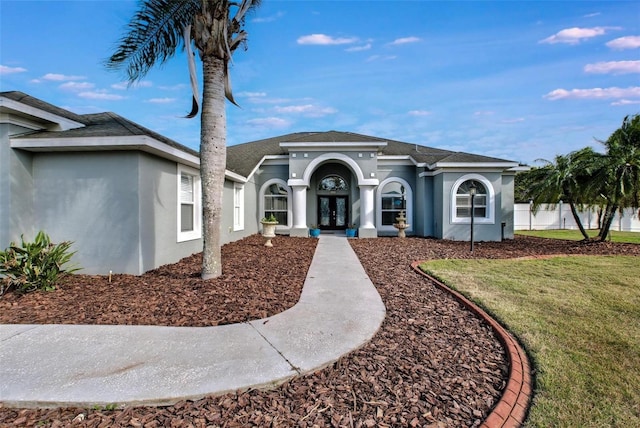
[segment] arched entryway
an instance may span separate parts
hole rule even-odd
[[[312,185],[315,189],[316,208],[308,211],[309,217],[313,220],[315,215],[315,224],[322,230],[343,230],[353,223],[356,215],[353,204],[356,198],[352,191],[355,183],[352,179],[352,175],[349,169],[343,165],[330,163],[321,166],[314,174],[311,181]]]

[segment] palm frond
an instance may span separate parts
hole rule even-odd
[[[154,65],[162,64],[175,55],[177,49],[182,42],[182,30],[191,23],[200,6],[200,0],[142,0],[139,9],[127,26],[126,33],[119,42],[116,51],[106,62],[107,68],[119,70],[124,68],[130,82],[134,82],[144,77]]]

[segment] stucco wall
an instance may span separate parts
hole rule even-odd
[[[504,239],[514,239],[514,183],[515,175],[510,174],[508,175],[503,175],[502,180],[501,194],[502,210],[502,217],[501,221],[505,223],[504,234]]]
[[[177,242],[178,229],[177,220],[178,207],[177,176],[177,163],[146,154],[139,153],[139,174],[138,179],[140,206],[139,222],[140,226],[140,270],[143,272],[168,263],[172,263],[186,256],[202,251],[202,239]]]
[[[442,185],[443,193],[442,197],[443,205],[442,209],[443,223],[442,239],[461,240],[466,241],[470,240],[470,222],[452,223],[452,188],[457,180],[464,176],[472,173],[470,172],[447,172],[442,174],[443,186]],[[475,172],[474,170],[473,174],[478,174],[488,180],[493,188],[494,192],[494,201],[491,209],[495,210],[493,221],[489,223],[485,223],[477,219],[474,223],[474,241],[499,241],[501,237],[502,207],[502,178],[501,173],[495,172]]]
[[[33,185],[32,174],[32,153],[10,149],[9,135],[23,133],[28,129],[2,123],[0,127],[0,248],[4,250],[12,241],[19,242],[21,233],[28,239],[35,235],[34,224],[34,214],[32,192]]]
[[[35,153],[33,163],[34,189],[34,206],[37,213],[36,228],[46,231],[54,242],[66,240],[74,241],[73,249],[78,251],[73,260],[83,268],[82,273],[108,273],[110,269],[115,272],[140,273],[138,178],[139,174],[138,155],[134,152],[88,152],[84,153]]]

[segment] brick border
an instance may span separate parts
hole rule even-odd
[[[451,294],[466,307],[488,323],[494,331],[505,348],[509,363],[509,379],[500,399],[491,412],[480,427],[485,428],[517,428],[523,425],[531,402],[533,391],[531,370],[528,358],[524,350],[513,336],[495,320],[482,309],[463,295],[422,271],[419,267],[420,261],[414,261],[411,265],[412,269],[424,277],[429,279],[439,288]]]

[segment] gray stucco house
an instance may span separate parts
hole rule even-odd
[[[47,232],[53,241],[72,240],[84,273],[141,273],[202,250],[199,165],[198,153],[113,113],[78,115],[19,92],[1,92],[0,103],[0,247],[5,248],[11,240],[18,240],[21,234],[30,239],[39,229]],[[475,210],[475,241],[496,241],[513,238],[514,173],[519,169],[517,162],[423,146],[347,132],[328,131],[295,133],[227,147],[222,242],[229,242],[259,232],[261,218],[273,215],[279,220],[278,233],[307,237],[310,224],[328,230],[341,230],[356,224],[360,238],[396,234],[395,218],[404,207],[411,235],[457,240],[470,240],[470,183],[476,185]]]

